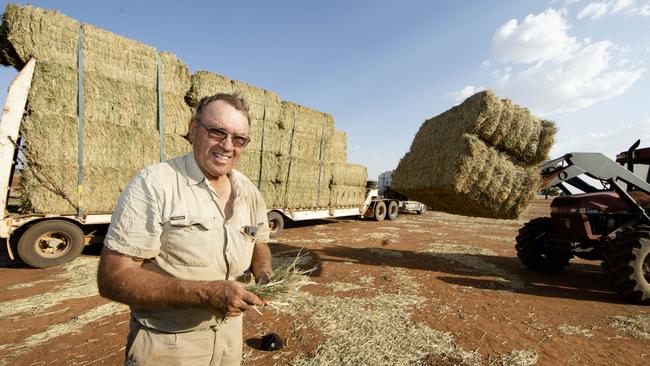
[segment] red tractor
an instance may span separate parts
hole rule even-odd
[[[601,260],[603,268],[610,278],[617,293],[628,301],[650,305],[650,219],[646,210],[650,209],[650,148],[637,149],[641,141],[637,141],[628,151],[618,155],[615,162],[599,153],[570,153],[542,165],[543,188],[558,187],[564,194],[552,200],[550,217],[536,218],[525,224],[518,232],[516,248],[518,257],[528,268],[543,272],[560,272],[575,257],[591,260]],[[580,178],[583,174],[591,178],[593,182],[600,182],[600,187]],[[576,190],[583,192],[575,194]]]

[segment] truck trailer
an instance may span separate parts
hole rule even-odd
[[[3,216],[0,222],[0,238],[6,239],[6,247],[10,258],[14,259],[14,248],[21,260],[32,267],[41,268],[55,266],[71,261],[81,253],[86,245],[101,242],[111,220],[111,212],[94,212],[90,213],[80,210],[72,214],[40,213],[27,211],[12,203],[10,195],[17,190],[11,187],[21,173],[18,167],[20,147],[20,125],[24,115],[29,91],[36,63],[36,59],[31,59],[22,69],[10,86],[0,124],[0,138],[2,150],[0,154],[0,178],[1,204],[3,208]],[[287,221],[299,221],[346,217],[368,218],[379,221],[386,219],[395,220],[400,212],[416,211],[422,213],[426,207],[401,200],[395,197],[386,197],[380,194],[375,181],[369,181],[367,185],[365,195],[354,204],[342,206],[328,205],[321,207],[298,209],[294,207],[274,206],[269,207],[268,218],[273,237],[278,236]],[[87,201],[93,197],[85,197]]]

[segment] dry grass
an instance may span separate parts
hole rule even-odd
[[[495,356],[491,355],[488,360],[488,365],[493,366],[525,366],[538,364],[539,356],[536,351],[529,349],[523,349],[521,350],[514,350],[510,352],[502,354],[499,354]]]
[[[566,324],[562,324],[557,327],[557,329],[562,333],[568,335],[578,335],[590,338],[593,336],[592,329],[584,329],[577,326],[570,325]]]
[[[635,338],[640,339],[650,339],[650,314],[644,313],[645,314],[640,314],[634,317],[620,316],[614,317],[610,325],[618,330],[622,331],[629,334]]]
[[[274,269],[274,275],[268,282],[252,284],[247,290],[266,300],[267,304],[273,306],[284,305],[288,305],[288,301],[291,301],[301,287],[310,283],[308,275],[316,268],[304,269],[300,269],[300,264],[312,260],[300,252],[293,259],[287,260]]]
[[[400,284],[401,294],[384,293],[372,287],[368,289],[375,295],[370,298],[341,298],[333,296],[318,296],[305,292],[299,292],[295,302],[281,310],[290,313],[296,318],[300,327],[310,327],[324,334],[325,340],[317,348],[308,354],[300,354],[289,364],[298,365],[414,365],[431,354],[456,360],[465,365],[480,365],[480,355],[463,350],[455,344],[451,334],[435,330],[421,323],[411,322],[410,312],[422,306],[428,300],[418,294],[419,284],[402,270],[391,268],[385,268],[386,274]],[[361,285],[371,284],[374,278],[359,278]]]

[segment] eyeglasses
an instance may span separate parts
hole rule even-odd
[[[213,127],[208,126],[201,121],[197,120],[197,122],[199,125],[207,130],[209,138],[219,142],[224,141],[229,135],[233,136],[231,138],[233,146],[238,148],[242,148],[247,146],[250,141],[250,137],[232,134],[226,130],[221,128]]]

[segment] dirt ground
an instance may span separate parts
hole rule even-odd
[[[245,316],[244,357],[245,365],[553,365],[646,365],[650,363],[650,307],[622,303],[611,290],[598,262],[576,260],[561,274],[539,274],[527,270],[515,256],[514,241],[517,231],[530,218],[547,215],[549,201],[538,199],[520,220],[492,220],[429,212],[422,215],[402,215],[395,221],[378,222],[353,219],[330,220],[290,227],[271,246],[275,256],[291,258],[300,247],[307,256],[303,266],[317,266],[310,285],[305,286],[294,300],[276,310],[267,306]],[[31,269],[9,260],[3,247],[0,262],[0,365],[116,365],[122,362],[128,323],[128,307],[100,298],[95,283],[98,248],[89,247],[81,257],[64,266],[47,269]],[[282,350],[272,352],[258,351],[260,337],[271,332],[279,334],[287,343]]]

